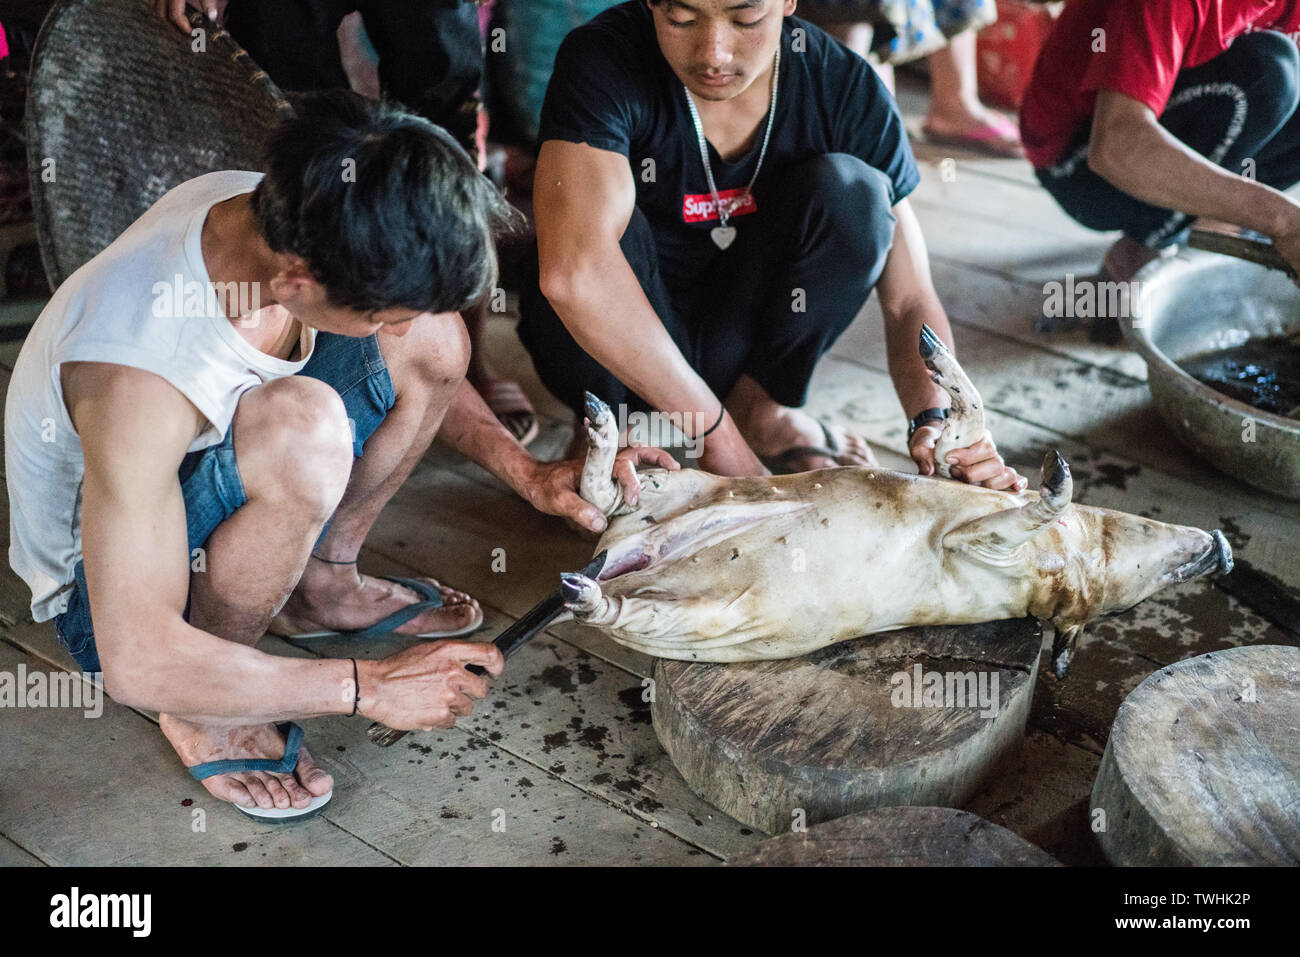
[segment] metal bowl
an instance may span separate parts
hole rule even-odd
[[[1252,338],[1282,336],[1300,331],[1300,292],[1284,274],[1251,263],[1209,253],[1188,251],[1171,258],[1156,260],[1133,277],[1141,284],[1140,306],[1135,315],[1120,319],[1126,339],[1147,363],[1149,385],[1157,411],[1183,443],[1220,470],[1252,486],[1291,499],[1300,500],[1300,420],[1272,414],[1226,396],[1194,379],[1177,362],[1209,351],[1233,348]]]

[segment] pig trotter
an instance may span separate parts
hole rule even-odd
[[[1046,500],[1055,512],[1062,510],[1072,498],[1072,475],[1068,464],[1056,449],[1045,454],[1041,472],[1042,484],[1040,493],[1043,500]]]
[[[1064,627],[1057,626],[1053,643],[1051,667],[1054,675],[1057,679],[1063,679],[1068,671],[1078,639],[1083,629],[1083,625]]]
[[[561,586],[566,607],[580,620],[596,610],[601,603],[603,596],[600,586],[596,581],[576,572],[566,572],[561,574]]]
[[[979,393],[952,353],[939,337],[927,326],[923,325],[919,347],[920,353],[935,382],[948,393],[950,400],[950,411],[934,449],[934,459],[938,475],[947,478],[951,477],[946,457],[949,452],[976,444],[986,435],[985,415]]]
[[[1039,497],[1021,506],[988,514],[965,523],[949,531],[942,540],[944,548],[958,548],[971,551],[992,563],[1002,565],[1016,561],[1021,548],[1062,517],[1071,504],[1072,480],[1069,466],[1056,450],[1046,453],[1042,468],[1042,482]]]
[[[926,362],[927,366],[933,369],[929,362],[943,347],[942,342],[928,325],[923,324],[920,335],[920,355]]]
[[[607,403],[589,392],[584,392],[585,412],[586,419],[594,426],[601,427],[613,418],[612,411]]]
[[[618,451],[618,430],[611,408],[603,401],[587,391],[585,395],[585,414],[589,448],[580,481],[579,491],[582,498],[594,505],[607,517],[632,511],[624,501],[621,486],[612,478],[612,470]]]

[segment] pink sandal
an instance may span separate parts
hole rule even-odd
[[[977,125],[967,132],[959,134],[938,132],[928,125],[923,126],[922,130],[928,142],[936,145],[960,147],[1000,158],[1019,158],[1025,156],[1017,125],[1006,117],[998,116],[996,121]]]

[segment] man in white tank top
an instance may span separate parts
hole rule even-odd
[[[254,650],[261,635],[404,633],[432,638],[468,634],[484,620],[476,601],[431,579],[383,579],[360,574],[355,561],[369,528],[445,423],[448,440],[539,508],[599,531],[605,520],[576,494],[580,462],[539,463],[520,447],[464,381],[469,343],[459,312],[489,293],[497,275],[490,233],[508,217],[504,202],[447,133],[425,121],[344,92],[305,98],[268,143],[266,174],[220,171],[180,184],[58,289],[26,340],[12,375],[5,412],[5,465],[11,504],[11,566],[31,586],[33,618],[54,621],[59,636],[85,671],[102,671],[106,690],[118,702],[160,712],[160,727],[187,767],[214,795],[255,816],[273,819],[314,814],[332,795],[332,778],[313,762],[290,718],[355,713],[403,730],[452,726],[488,688],[468,664],[500,674],[502,657],[491,644],[454,641],[423,643],[381,660],[284,658]],[[625,461],[671,464],[659,450],[629,449]]]

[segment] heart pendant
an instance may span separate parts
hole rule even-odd
[[[731,245],[736,237],[736,228],[729,226],[719,226],[711,229],[711,237],[713,241],[720,249],[725,250]]]

